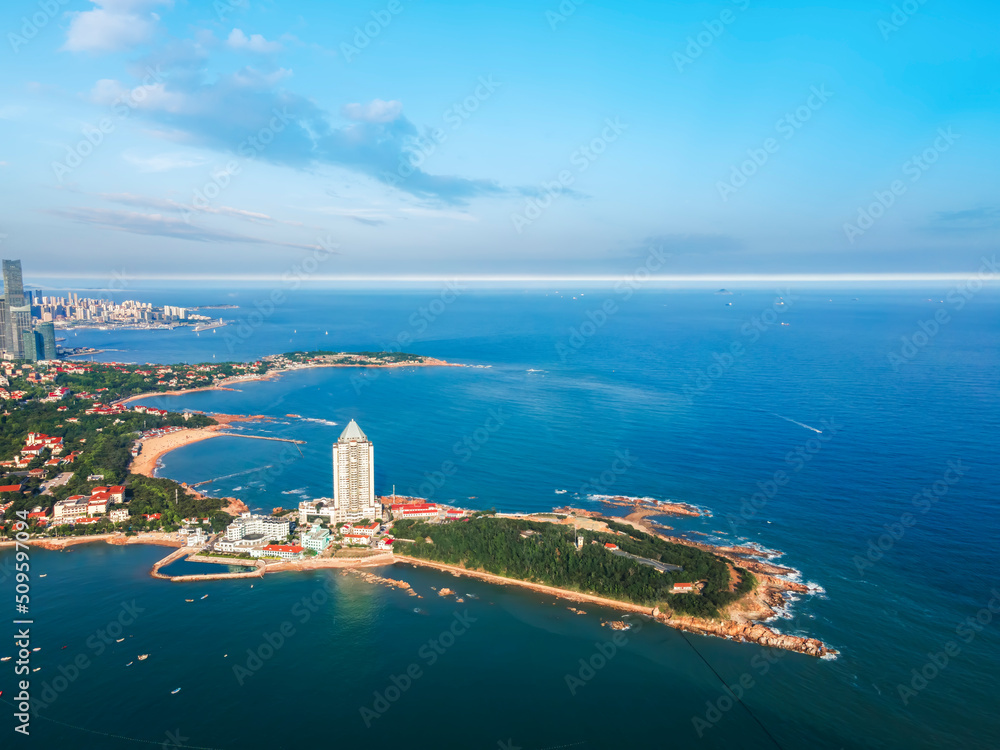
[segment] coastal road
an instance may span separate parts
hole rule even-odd
[[[619,549],[609,551],[613,554],[629,558],[658,570],[664,573],[671,571],[683,571],[683,567],[663,563],[647,558],[640,557],[623,551]]]

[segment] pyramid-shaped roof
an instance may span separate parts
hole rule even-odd
[[[351,419],[349,423],[341,434],[339,440],[355,440],[368,441],[367,437],[360,428],[354,419]]]

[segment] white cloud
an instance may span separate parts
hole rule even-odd
[[[183,112],[187,103],[183,94],[166,90],[165,84],[159,83],[137,86],[131,90],[115,79],[99,79],[90,93],[90,100],[96,104],[110,106],[120,103],[124,103],[131,108],[172,113],[176,114]]]
[[[160,17],[149,10],[156,5],[171,4],[172,0],[91,0],[97,7],[93,10],[69,13],[70,21],[66,41],[61,49],[77,52],[107,52],[125,50],[147,41],[151,36]]]
[[[384,101],[376,98],[367,104],[351,103],[345,105],[342,110],[345,117],[351,120],[372,123],[385,123],[394,121],[401,115],[403,106],[399,100]]]
[[[269,42],[261,34],[253,34],[249,37],[240,29],[234,28],[226,41],[227,46],[235,50],[244,50],[255,53],[266,54],[281,51],[282,45],[277,42]]]

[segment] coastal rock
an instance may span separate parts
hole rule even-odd
[[[236,498],[222,498],[226,503],[222,508],[222,512],[228,513],[230,515],[237,516],[250,511],[249,507],[242,501]]]
[[[442,597],[447,596],[453,595],[455,592],[450,589],[446,587],[441,589],[437,594]]]

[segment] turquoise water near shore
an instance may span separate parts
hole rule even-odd
[[[697,539],[754,542],[785,553],[780,559],[823,590],[792,603],[791,618],[774,622],[779,631],[817,636],[843,653],[833,662],[690,635],[652,624],[627,633],[627,642],[572,693],[567,683],[613,634],[599,624],[613,614],[592,608],[579,617],[551,598],[401,565],[376,572],[411,582],[424,599],[327,571],[269,576],[262,580],[172,584],[147,577],[162,548],[77,547],[68,552],[34,551],[39,630],[37,687],[80,651],[94,659],[33,726],[41,746],[110,747],[136,744],[64,725],[160,743],[176,728],[198,747],[290,747],[326,741],[495,748],[500,740],[524,748],[654,746],[993,748],[1000,731],[991,689],[1000,667],[1000,635],[990,602],[999,583],[994,562],[1000,519],[995,490],[999,367],[998,297],[985,291],[899,370],[887,360],[933,311],[948,290],[789,294],[773,325],[754,325],[774,303],[776,292],[746,290],[727,298],[707,293],[641,293],[625,301],[614,291],[588,291],[583,297],[468,293],[421,328],[412,319],[435,295],[297,295],[242,340],[177,332],[81,332],[71,343],[120,348],[105,359],[166,361],[247,358],[297,348],[383,349],[407,331],[417,340],[402,349],[490,368],[315,369],[221,391],[149,399],[161,408],[270,415],[272,421],[239,426],[245,432],[305,440],[301,454],[291,444],[223,437],[193,445],[165,456],[160,474],[191,483],[237,473],[206,487],[264,510],[330,494],[330,445],[352,416],[375,442],[377,492],[416,493],[478,509],[546,510],[563,503],[597,509],[594,494],[624,494],[687,502],[712,510],[711,518],[660,520]],[[126,639],[97,656],[85,641],[133,599],[145,609]],[[231,668],[288,620],[296,630],[242,685]],[[467,611],[476,619],[432,665],[420,651]],[[422,673],[378,719],[363,712],[412,665]],[[751,682],[742,698],[758,720],[730,701],[718,677],[730,685]],[[609,297],[619,309],[587,336],[585,324]],[[912,669],[932,677],[904,703],[897,686],[914,681]],[[925,666],[951,640],[960,648],[942,669]],[[434,586],[477,594],[460,605],[435,595]],[[323,600],[303,623],[295,602],[314,595]],[[936,500],[923,512],[913,501],[926,488]],[[123,698],[119,705],[93,699],[110,691]],[[150,660],[127,668],[123,664],[146,651]],[[0,670],[5,695],[12,686],[8,670]],[[624,454],[628,470],[611,469]],[[979,615],[978,630],[961,624]]]

